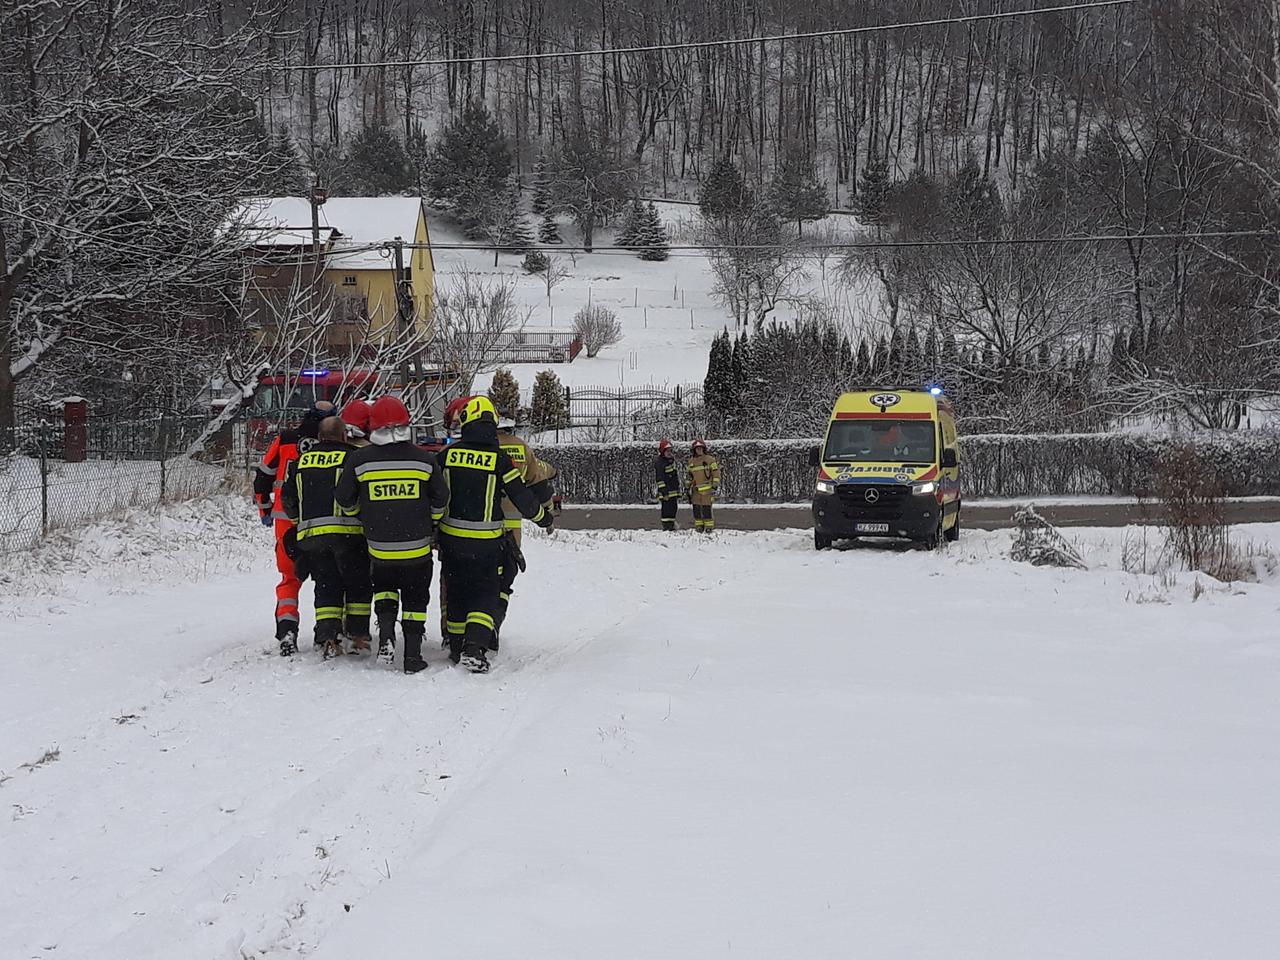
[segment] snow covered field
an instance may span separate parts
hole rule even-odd
[[[142,512],[0,562],[6,669],[0,677],[0,802],[0,954],[17,958],[651,958],[655,957],[1132,958],[1271,958],[1280,939],[1280,583],[1226,586],[1192,575],[1148,577],[1119,569],[1126,531],[1072,531],[1095,570],[1070,572],[1011,564],[1008,533],[972,534],[940,555],[883,547],[814,554],[808,532],[690,535],[571,533],[532,537],[499,661],[487,678],[461,674],[432,653],[432,669],[412,679],[367,662],[282,661],[271,654],[269,542],[244,500],[226,497]],[[1252,525],[1248,538],[1280,551],[1280,525]]]

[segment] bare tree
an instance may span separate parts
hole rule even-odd
[[[588,304],[579,309],[574,318],[574,333],[581,341],[588,358],[596,357],[603,348],[614,345],[621,341],[623,334],[621,322],[613,311],[599,304]]]
[[[260,88],[264,59],[258,44],[262,21],[231,31],[210,31],[207,19],[191,8],[138,0],[69,4],[54,0],[0,6],[0,222],[0,427],[13,425],[15,380],[30,375],[58,346],[73,354],[118,358],[122,350],[133,357],[188,339],[170,325],[174,308],[238,255],[238,243],[224,227],[236,200],[269,161],[253,133],[253,113],[240,92]]]

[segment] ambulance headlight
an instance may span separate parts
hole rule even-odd
[[[834,494],[836,491],[836,484],[831,481],[819,479],[816,483],[816,492],[824,494]]]
[[[937,489],[937,483],[932,481],[920,484],[913,485],[913,493],[917,495],[929,495],[935,493]]]

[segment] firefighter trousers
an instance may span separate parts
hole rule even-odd
[[[316,622],[315,639],[318,644],[336,639],[341,629],[351,638],[368,638],[370,631],[371,597],[372,593],[369,557],[363,536],[347,534],[325,534],[304,539],[299,545],[313,579]]]
[[[282,639],[287,632],[297,633],[299,622],[298,598],[301,583],[296,573],[294,562],[285,551],[285,534],[294,528],[294,524],[291,520],[277,518],[274,523],[275,553],[277,568],[282,577],[276,588],[276,607],[275,614],[277,639]]]
[[[411,561],[388,561],[373,559],[371,563],[371,575],[375,615],[377,621],[380,644],[387,641],[394,642],[394,625],[398,608],[405,645],[405,664],[421,661],[421,645],[425,635],[426,613],[429,602],[433,565],[431,556]]]
[[[506,546],[501,539],[474,540],[441,534],[442,579],[448,598],[446,624],[451,654],[455,659],[468,649],[488,650],[492,647],[500,606],[501,569],[508,563]]]
[[[700,504],[694,503],[692,506],[694,517],[694,524],[695,530],[703,532],[710,532],[714,530],[715,526],[715,522],[713,517],[711,504]]]
[[[672,531],[676,529],[677,517],[679,502],[677,498],[672,496],[667,496],[660,499],[660,510],[661,526],[663,530]]]

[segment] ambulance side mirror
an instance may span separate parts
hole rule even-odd
[[[942,454],[941,463],[942,468],[954,468],[958,466],[957,452],[955,448],[948,448],[943,450]]]
[[[820,448],[817,446],[812,446],[809,451],[809,465],[812,467],[817,467],[820,463]]]

